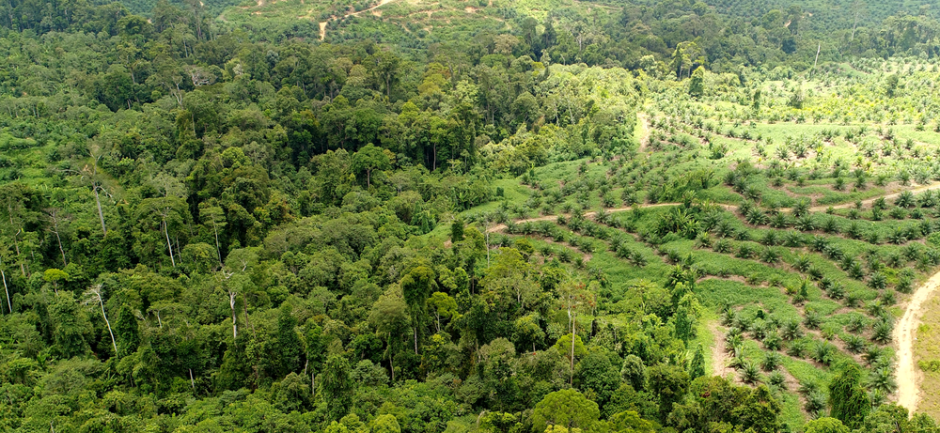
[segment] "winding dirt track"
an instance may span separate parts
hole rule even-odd
[[[896,376],[898,388],[898,404],[908,409],[911,414],[915,411],[919,402],[920,389],[917,369],[914,362],[913,353],[913,345],[917,328],[924,313],[922,306],[940,286],[940,272],[938,272],[916,290],[910,299],[903,316],[894,331],[893,339],[897,342],[898,346],[897,354],[898,360],[896,371]]]
[[[348,13],[339,18],[342,19],[347,18],[351,16],[358,16],[361,14],[373,11],[373,10],[393,2],[397,0],[382,0],[377,4],[369,8],[359,11]],[[333,20],[337,19],[337,17],[333,17],[325,21],[319,23],[320,41],[325,40],[326,32],[326,28],[329,22]],[[262,0],[259,0],[259,6],[260,4]]]
[[[545,216],[514,221],[515,224],[521,224],[533,222],[550,221],[557,219],[559,215],[548,215],[550,216]],[[681,205],[681,203],[658,203],[656,204],[648,204],[636,206],[641,209],[677,206]],[[485,230],[488,233],[492,233],[502,231],[508,227],[504,224],[499,224]],[[626,206],[624,207],[605,209],[606,212],[610,213],[628,211],[633,209],[633,206]],[[592,217],[596,215],[597,211],[591,211],[583,214],[584,217]],[[567,214],[562,215],[566,217],[571,217]]]
[[[869,206],[879,198],[883,198],[887,200],[891,200],[896,198],[901,195],[904,191],[885,195],[868,199],[862,201],[863,205]],[[930,184],[932,185],[921,186],[916,188],[905,190],[915,194],[927,191],[940,189],[940,183]],[[828,205],[821,205],[809,208],[811,212],[821,212],[827,210],[830,206]],[[831,207],[834,209],[842,209],[854,207],[855,203],[843,203],[845,204],[833,205]]]
[[[729,356],[726,350],[726,343],[724,337],[724,332],[720,329],[717,321],[714,321],[708,326],[713,336],[714,344],[711,349],[712,359],[712,373],[716,376],[733,379],[734,375],[734,369],[729,366]]]
[[[834,209],[841,209],[855,207],[855,203],[846,203],[835,205],[823,205],[810,207],[809,212],[825,212],[830,206]],[[864,206],[869,206],[880,198],[891,200],[900,196],[903,191],[895,193],[889,194],[868,199],[862,201]],[[513,221],[517,224],[522,224],[532,222],[550,221],[556,219],[556,215],[538,217]],[[930,190],[940,190],[940,182],[934,184],[906,190],[916,194]],[[643,204],[636,206],[641,209],[678,206],[682,203],[659,203],[655,204]],[[633,209],[633,206],[626,206],[622,207],[605,209],[609,213],[628,211]],[[488,233],[498,232],[506,229],[506,224],[500,224],[486,229]],[[714,203],[713,205],[721,207],[727,210],[733,211],[737,209],[737,205]],[[592,211],[584,213],[584,217],[594,217],[598,212]],[[784,213],[793,209],[787,208],[782,208],[777,210]],[[571,217],[567,213],[562,216]],[[386,1],[395,1],[393,0],[383,0]]]
[[[912,415],[918,406],[920,389],[917,370],[913,358],[913,344],[920,319],[924,314],[923,305],[940,286],[940,272],[937,272],[914,292],[907,304],[904,314],[893,332],[893,339],[897,345],[897,356],[896,379],[898,387],[897,396],[898,404],[908,409]],[[720,343],[713,347],[714,367],[714,374],[727,374],[728,368],[724,365],[723,352]],[[517,220],[516,225],[530,222],[551,221],[558,216],[543,216],[529,219]],[[940,189],[940,183],[919,187],[908,191],[915,193]],[[640,209],[677,206],[681,203],[660,203],[636,206]],[[502,224],[487,228],[486,232],[491,233],[505,230],[507,226]],[[606,209],[608,213],[630,211],[634,206]],[[898,197],[901,192],[881,196],[888,200]],[[818,206],[811,209],[816,212],[825,210],[829,206]],[[833,206],[833,208],[845,208],[854,206],[854,203]],[[870,205],[880,197],[864,200],[863,204]],[[584,213],[584,217],[593,217],[598,213],[593,211]],[[719,205],[731,211],[737,207],[730,205]]]

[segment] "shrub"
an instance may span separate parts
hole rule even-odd
[[[861,337],[856,335],[846,335],[843,339],[847,350],[852,353],[855,354],[861,353],[865,348],[866,344],[865,340]]]
[[[803,323],[807,328],[812,329],[819,329],[822,320],[820,314],[816,311],[810,310],[806,312]]]
[[[761,363],[761,367],[764,371],[768,372],[773,371],[777,369],[781,363],[781,357],[778,353],[774,352],[767,352],[765,356]]]
[[[742,381],[748,384],[755,384],[759,382],[761,378],[760,371],[758,367],[752,363],[745,361],[741,367],[741,377]]]
[[[871,340],[881,344],[886,344],[890,342],[892,338],[893,325],[887,320],[881,320],[876,323],[872,330],[872,335]]]

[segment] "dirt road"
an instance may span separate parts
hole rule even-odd
[[[938,272],[916,290],[910,299],[900,321],[893,332],[893,339],[896,343],[898,361],[896,371],[896,378],[898,386],[898,404],[908,409],[912,414],[915,410],[919,400],[919,385],[918,374],[913,357],[913,344],[920,319],[924,313],[923,306],[933,293],[940,288],[940,272]],[[720,340],[713,348],[712,355],[715,363],[713,374],[722,375],[727,374],[729,369],[725,364],[727,360]],[[558,216],[543,216],[534,218],[515,221],[516,224],[554,220]],[[908,190],[915,193],[940,189],[939,183]],[[640,205],[639,208],[654,208],[680,205],[678,203],[661,203],[650,205]],[[491,233],[506,230],[506,224],[499,224],[487,228],[486,232]],[[610,212],[630,211],[634,207],[621,207],[605,210]],[[901,192],[882,196],[888,200],[898,197]],[[597,212],[585,212],[584,217],[594,217]],[[832,207],[843,208],[855,205],[850,203]],[[823,211],[826,207],[813,207],[814,212]],[[877,197],[862,202],[869,205],[875,201]],[[732,211],[735,207],[731,205],[720,205]],[[716,330],[712,329],[716,334],[716,340],[721,339]]]
[[[913,358],[913,344],[915,340],[917,328],[924,313],[923,305],[940,286],[940,272],[938,272],[917,289],[909,301],[903,316],[894,331],[893,337],[898,346],[897,353],[898,361],[896,371],[896,377],[898,388],[898,404],[906,408],[912,413],[916,410],[919,400],[920,391],[917,368]]]
[[[535,218],[519,220],[514,221],[515,224],[520,224],[545,221],[552,221],[557,219],[559,215],[550,215]],[[637,205],[638,208],[642,209],[677,206],[681,205],[681,203],[659,203],[655,204],[651,204]],[[487,229],[486,232],[491,233],[498,232],[506,229],[508,227],[504,224],[499,224]],[[605,209],[606,212],[610,213],[628,211],[633,209],[633,206],[622,207]],[[597,214],[596,210],[582,214],[586,218],[592,217]],[[562,215],[566,217],[571,217],[567,214]]]
[[[730,357],[727,350],[724,331],[720,328],[717,321],[713,321],[709,326],[714,342],[711,350],[712,358],[712,374],[716,376],[734,379],[734,369],[728,365]]]
[[[900,192],[871,198],[862,201],[863,206],[869,206],[871,205],[880,198],[884,198],[886,200],[892,200],[900,196],[903,191]],[[940,183],[935,183],[935,184],[923,186],[905,190],[915,194],[921,193],[930,190],[935,190],[940,189]],[[832,209],[842,209],[854,207],[856,203],[847,203],[836,205],[831,205]],[[830,206],[830,205],[821,205],[810,208],[810,212],[822,212],[827,210]]]
[[[898,404],[908,409],[912,414],[915,410],[919,400],[919,384],[917,368],[913,358],[913,345],[920,319],[924,315],[923,307],[932,294],[940,288],[940,272],[938,272],[917,289],[909,300],[903,315],[893,332],[893,339],[897,345],[897,353],[898,361],[896,371],[896,378],[898,386]],[[727,374],[730,369],[725,365],[727,361],[723,348],[723,339],[713,347],[713,374],[720,375]],[[528,222],[553,221],[558,216],[544,216],[540,217],[515,221],[516,225]],[[931,190],[940,189],[940,183],[909,190],[916,193]],[[674,206],[680,203],[660,203],[651,205],[640,205],[639,208],[650,208]],[[499,224],[488,228],[486,232],[491,233],[506,230],[506,224]],[[618,212],[630,210],[634,207],[621,207],[605,210],[609,212]],[[897,193],[883,196],[887,199],[895,198],[901,194]],[[597,212],[585,212],[584,217],[594,217]],[[716,340],[720,339],[720,333],[713,329],[716,334]],[[869,204],[878,198],[874,198],[864,201]],[[735,209],[730,205],[721,205],[727,209]],[[847,204],[833,207],[847,207],[855,204]],[[814,207],[813,211],[820,211]]]
[[[385,5],[397,0],[380,0],[378,4],[369,8],[359,11],[348,13],[342,16],[341,18],[345,18],[353,16],[358,16],[361,14],[373,11],[374,10]],[[328,22],[337,19],[337,17],[333,17],[328,20],[319,23],[320,39],[321,41],[325,39],[326,33],[326,29]],[[259,0],[259,3],[263,0]]]

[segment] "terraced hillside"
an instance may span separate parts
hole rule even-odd
[[[898,399],[913,410],[920,381],[910,373],[895,375],[896,368],[913,368],[910,348],[914,338],[894,329],[913,296],[924,298],[933,289],[925,282],[940,264],[940,183],[936,183],[940,138],[929,119],[937,110],[935,103],[914,111],[937,84],[934,63],[903,62],[840,64],[802,82],[757,81],[736,92],[723,87],[738,76],[710,76],[706,88],[721,89],[699,99],[688,98],[682,86],[659,86],[638,118],[638,136],[648,135],[639,150],[535,168],[518,179],[525,197],[505,201],[498,209],[465,214],[489,233],[491,246],[512,246],[527,241],[544,261],[559,260],[605,276],[611,284],[598,293],[596,326],[631,326],[618,319],[623,312],[643,307],[642,290],[650,282],[667,286],[675,298],[685,292],[697,294],[696,329],[689,337],[702,346],[714,374],[732,373],[736,381],[747,384],[768,383],[781,395],[790,424],[825,413],[830,367],[849,361],[864,366],[874,401]],[[882,89],[863,74],[904,74],[904,95],[886,100]],[[794,94],[804,95],[800,111],[793,107]],[[838,102],[849,91],[855,97],[847,104]],[[920,310],[921,298],[911,307]]]

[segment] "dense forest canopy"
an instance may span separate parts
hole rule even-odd
[[[940,260],[940,206],[932,189],[909,191],[940,178],[937,154],[940,24],[930,2],[822,1],[459,1],[378,3],[342,1],[6,0],[0,8],[0,167],[0,428],[13,432],[501,432],[938,432],[933,418],[897,405],[893,337],[896,306]]]

